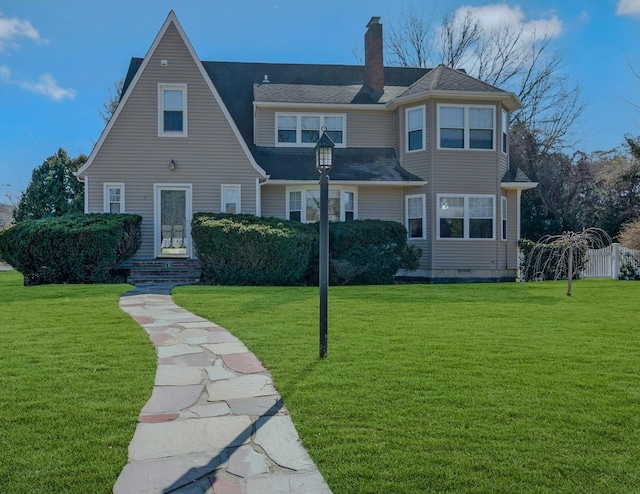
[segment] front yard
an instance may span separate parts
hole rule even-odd
[[[127,459],[127,449],[134,432],[140,410],[151,394],[156,368],[155,351],[144,331],[117,306],[120,295],[130,287],[126,285],[58,285],[23,287],[20,273],[0,271],[0,492],[13,494],[56,493],[109,493]]]
[[[239,336],[270,369],[305,444],[335,494],[455,492],[628,493],[640,491],[640,283],[586,280],[574,282],[574,297],[565,297],[565,283],[330,287],[329,359],[318,360],[317,288],[182,287],[173,291],[176,303],[223,326]],[[141,328],[117,306],[126,285],[59,285],[23,288],[18,272],[0,273],[2,320],[0,327],[0,490],[13,493],[108,493],[124,464],[139,411],[151,393],[156,364],[153,348]]]
[[[577,493],[639,492],[640,482],[640,283],[605,280],[574,281],[574,297],[566,298],[566,282],[517,284],[417,285],[366,287],[330,287],[329,359],[318,361],[317,288],[182,287],[173,291],[176,303],[229,329],[248,345],[270,370],[308,450],[335,493],[516,492]]]

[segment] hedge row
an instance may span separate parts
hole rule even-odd
[[[233,215],[210,213],[197,213],[192,220],[192,238],[202,266],[202,281],[207,284],[242,285],[294,285],[318,283],[318,224],[307,225],[277,218],[260,218],[249,215]],[[405,227],[395,221],[365,220],[330,224],[330,283],[335,284],[374,284],[391,283],[396,272],[400,269],[416,269],[420,251],[406,244],[407,233]]]
[[[25,285],[34,285],[54,283],[107,283],[124,281],[124,276],[119,270],[120,265],[134,254],[141,242],[140,224],[142,219],[139,215],[119,214],[74,214],[65,216],[23,221],[0,233],[0,251],[7,262],[23,274]]]

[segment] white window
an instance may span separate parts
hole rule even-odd
[[[158,84],[158,136],[166,136],[187,137],[187,88],[186,84]]]
[[[326,128],[326,133],[332,140],[337,147],[344,147],[345,143],[345,125],[346,115],[300,114],[276,114],[276,146],[301,146],[310,147],[315,146],[319,139],[323,128]]]
[[[231,214],[241,214],[241,185],[221,185],[221,212]]]
[[[452,238],[467,239],[495,239],[495,197],[491,195],[465,195],[439,194],[437,197],[438,239]]]
[[[501,198],[501,236],[502,240],[507,240],[507,198],[503,196]]]
[[[319,221],[320,213],[320,193],[319,189],[300,189],[288,188],[286,200],[287,216],[288,219],[305,223],[311,223]],[[335,189],[329,189],[329,202],[328,207],[329,221],[333,222],[353,220],[357,218],[356,205],[357,196],[355,190]]]
[[[508,136],[509,124],[508,113],[504,110],[502,110],[502,120],[501,124],[502,128],[502,152],[507,154],[508,150]]]
[[[448,105],[438,104],[438,149],[478,149],[493,150],[495,128],[494,107],[485,106]]]
[[[407,195],[405,204],[406,216],[406,226],[408,233],[408,237],[411,239],[426,239],[426,201],[424,193],[419,195]]]
[[[109,213],[125,213],[125,204],[124,183],[104,183],[104,212]]]
[[[425,106],[421,106],[416,108],[411,108],[406,110],[406,124],[407,130],[406,147],[407,151],[417,151],[425,149]]]

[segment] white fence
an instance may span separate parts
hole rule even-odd
[[[587,253],[587,261],[585,267],[581,273],[581,277],[586,278],[608,278],[619,279],[621,271],[621,266],[630,265],[636,272],[640,271],[640,251],[626,248],[617,243],[615,243],[603,249],[590,249]]]

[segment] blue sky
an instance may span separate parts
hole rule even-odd
[[[631,103],[640,106],[640,80],[633,74],[630,65],[640,74],[640,0],[588,0],[574,1],[524,0],[513,2],[438,0],[406,2],[402,0],[325,0],[321,2],[301,0],[60,0],[0,0],[0,202],[6,202],[6,195],[17,196],[29,183],[32,170],[62,147],[72,156],[90,153],[104,126],[99,111],[115,81],[125,76],[130,57],[145,55],[170,10],[174,10],[200,58],[204,60],[215,60],[350,64],[357,63],[353,48],[361,49],[365,27],[371,16],[381,16],[383,25],[409,5],[437,20],[445,13],[466,6],[475,7],[487,20],[496,15],[506,15],[515,23],[551,26],[556,29],[555,47],[567,50],[563,72],[580,85],[586,110],[577,129],[581,140],[576,148],[588,152],[614,148],[622,143],[625,134],[640,135],[640,109],[632,107]]]

